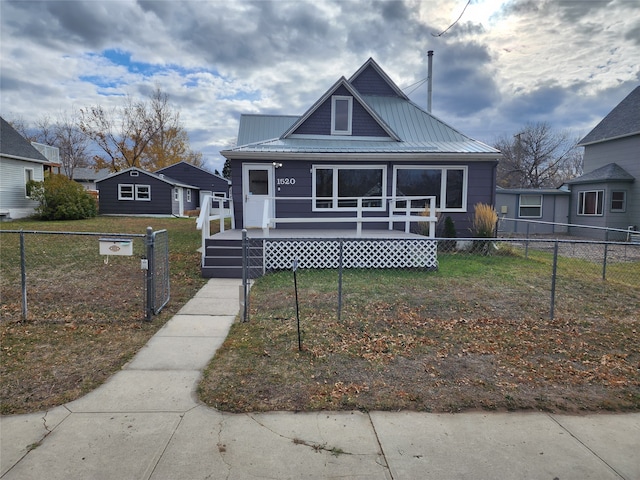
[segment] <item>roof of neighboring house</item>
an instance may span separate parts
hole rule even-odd
[[[3,156],[20,160],[30,161],[40,163],[49,163],[49,160],[46,158],[35,148],[6,121],[0,117],[0,152]]]
[[[525,188],[513,188],[513,189],[497,187],[496,194],[509,194],[532,195],[570,195],[570,191],[562,189],[546,188],[533,188],[529,189]]]
[[[109,169],[107,168],[100,169],[96,171],[93,167],[76,167],[73,171],[73,179],[77,181],[90,181],[92,182],[105,177],[111,173]]]
[[[185,161],[181,161],[160,169],[154,173],[159,174],[166,170],[171,170],[176,167],[182,165],[198,170],[204,174],[213,176],[218,178],[230,184],[231,184],[231,181],[218,174],[214,173]]]
[[[598,183],[615,182],[632,182],[636,179],[620,166],[615,163],[611,163],[606,165],[581,176],[568,181],[565,183],[570,185],[574,184]]]
[[[628,136],[640,134],[640,86],[638,86],[626,97],[578,143],[581,146],[615,139]]]
[[[197,190],[200,190],[200,188],[196,186],[186,184],[171,178],[165,175],[161,174],[152,173],[141,169],[136,167],[130,167],[130,168],[113,173],[112,173],[105,177],[96,180],[96,183],[119,176],[132,171],[137,171],[145,175],[147,175],[173,186],[184,187]]]
[[[392,154],[400,153],[431,154],[479,154],[496,158],[501,154],[498,150],[463,134],[410,101],[371,57],[349,80],[342,77],[328,90],[302,116],[264,116],[246,115],[241,117],[237,146],[224,152],[224,156],[252,153],[258,154],[303,153],[367,154],[371,153]],[[333,95],[345,95],[344,91],[353,98],[362,113],[379,132],[375,136],[315,135],[300,133],[308,120],[321,116],[320,110]]]

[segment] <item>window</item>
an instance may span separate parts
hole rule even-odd
[[[341,209],[356,210],[359,197],[363,198],[362,204],[365,209],[376,210],[384,210],[385,206],[383,202],[386,190],[386,168],[368,166],[364,167],[356,166],[313,166],[313,185],[314,207],[315,211],[330,209],[334,210]]]
[[[119,184],[118,187],[118,200],[134,200],[134,186],[131,184]]]
[[[139,172],[135,170],[131,170],[133,171],[130,171],[130,176],[133,177],[137,177],[139,176]]]
[[[611,212],[626,212],[626,191],[612,191],[611,202]]]
[[[352,115],[353,101],[352,97],[342,96],[332,96],[331,135],[351,135],[352,131]]]
[[[34,180],[34,170],[31,168],[25,168],[24,172],[25,176],[25,196],[28,198],[32,197],[31,196],[31,186],[27,184],[29,184],[29,182]]]
[[[520,195],[519,200],[519,218],[542,218],[542,195]]]
[[[151,200],[150,191],[150,186],[148,185],[136,185],[135,188],[135,194],[136,200],[146,201],[150,201]]]
[[[596,191],[585,191],[579,192],[578,203],[578,215],[603,215],[603,190],[598,190]]]
[[[448,211],[466,211],[467,167],[409,166],[400,166],[394,168],[394,195],[398,197],[407,196],[434,196],[436,200],[436,209]],[[426,205],[426,200],[412,200],[412,208],[422,208]],[[404,206],[398,203],[399,208]]]
[[[191,189],[187,189],[187,202],[191,202]]]
[[[178,202],[179,200],[179,189],[180,188],[176,187],[174,189],[174,201]]]

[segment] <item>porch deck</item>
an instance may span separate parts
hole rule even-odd
[[[254,278],[262,275],[267,271],[289,269],[295,260],[301,268],[337,268],[340,264],[345,268],[437,268],[437,245],[434,239],[418,234],[395,230],[363,230],[360,234],[354,229],[270,229],[266,231],[259,229],[249,229],[247,233],[248,244],[246,253],[247,257],[243,263],[243,253],[242,230],[229,230],[215,234],[206,239],[201,273],[205,277],[224,277],[241,278],[244,264],[250,278]]]

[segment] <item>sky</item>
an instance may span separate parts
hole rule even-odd
[[[0,0],[0,115],[7,120],[20,119],[30,124],[45,115],[51,118],[96,104],[108,108],[122,104],[124,96],[143,99],[158,87],[167,94],[189,136],[192,149],[203,153],[206,168],[221,171],[225,160],[218,152],[235,145],[240,113],[301,115],[342,76],[348,78],[371,56],[412,101],[427,108],[427,50],[433,50],[432,114],[467,135],[491,145],[498,137],[511,137],[528,123],[547,122],[555,129],[581,138],[640,83],[640,0],[318,0],[192,1],[159,0],[21,1]]]

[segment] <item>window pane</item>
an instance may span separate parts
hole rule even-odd
[[[447,173],[446,198],[446,208],[462,208],[463,194],[463,178],[464,170],[448,170]]]
[[[612,191],[611,210],[614,211],[624,211],[626,206],[625,204],[626,196],[624,191]]]
[[[525,206],[540,206],[541,204],[541,196],[539,195],[524,195],[520,196],[520,205]]]
[[[256,195],[268,195],[268,170],[249,170],[248,174],[249,178],[249,193]]]
[[[382,169],[338,169],[338,197],[382,197]],[[353,200],[340,200],[337,206],[344,207],[357,207],[357,200]],[[363,201],[363,206],[370,207],[381,207],[381,199],[374,199],[376,200]]]
[[[337,131],[349,131],[349,101],[345,99],[335,99],[334,104],[334,129]]]
[[[329,169],[316,169],[316,208],[330,208],[334,205],[331,199],[333,196],[333,170]],[[330,197],[328,198],[320,198],[322,197]]]
[[[397,173],[396,196],[436,196],[436,206],[440,207],[440,200],[442,171],[438,169],[398,169]],[[414,201],[411,206],[415,208],[420,208],[425,206],[426,202],[422,201],[418,202]]]
[[[541,211],[540,207],[520,207],[520,217],[541,217]]]

